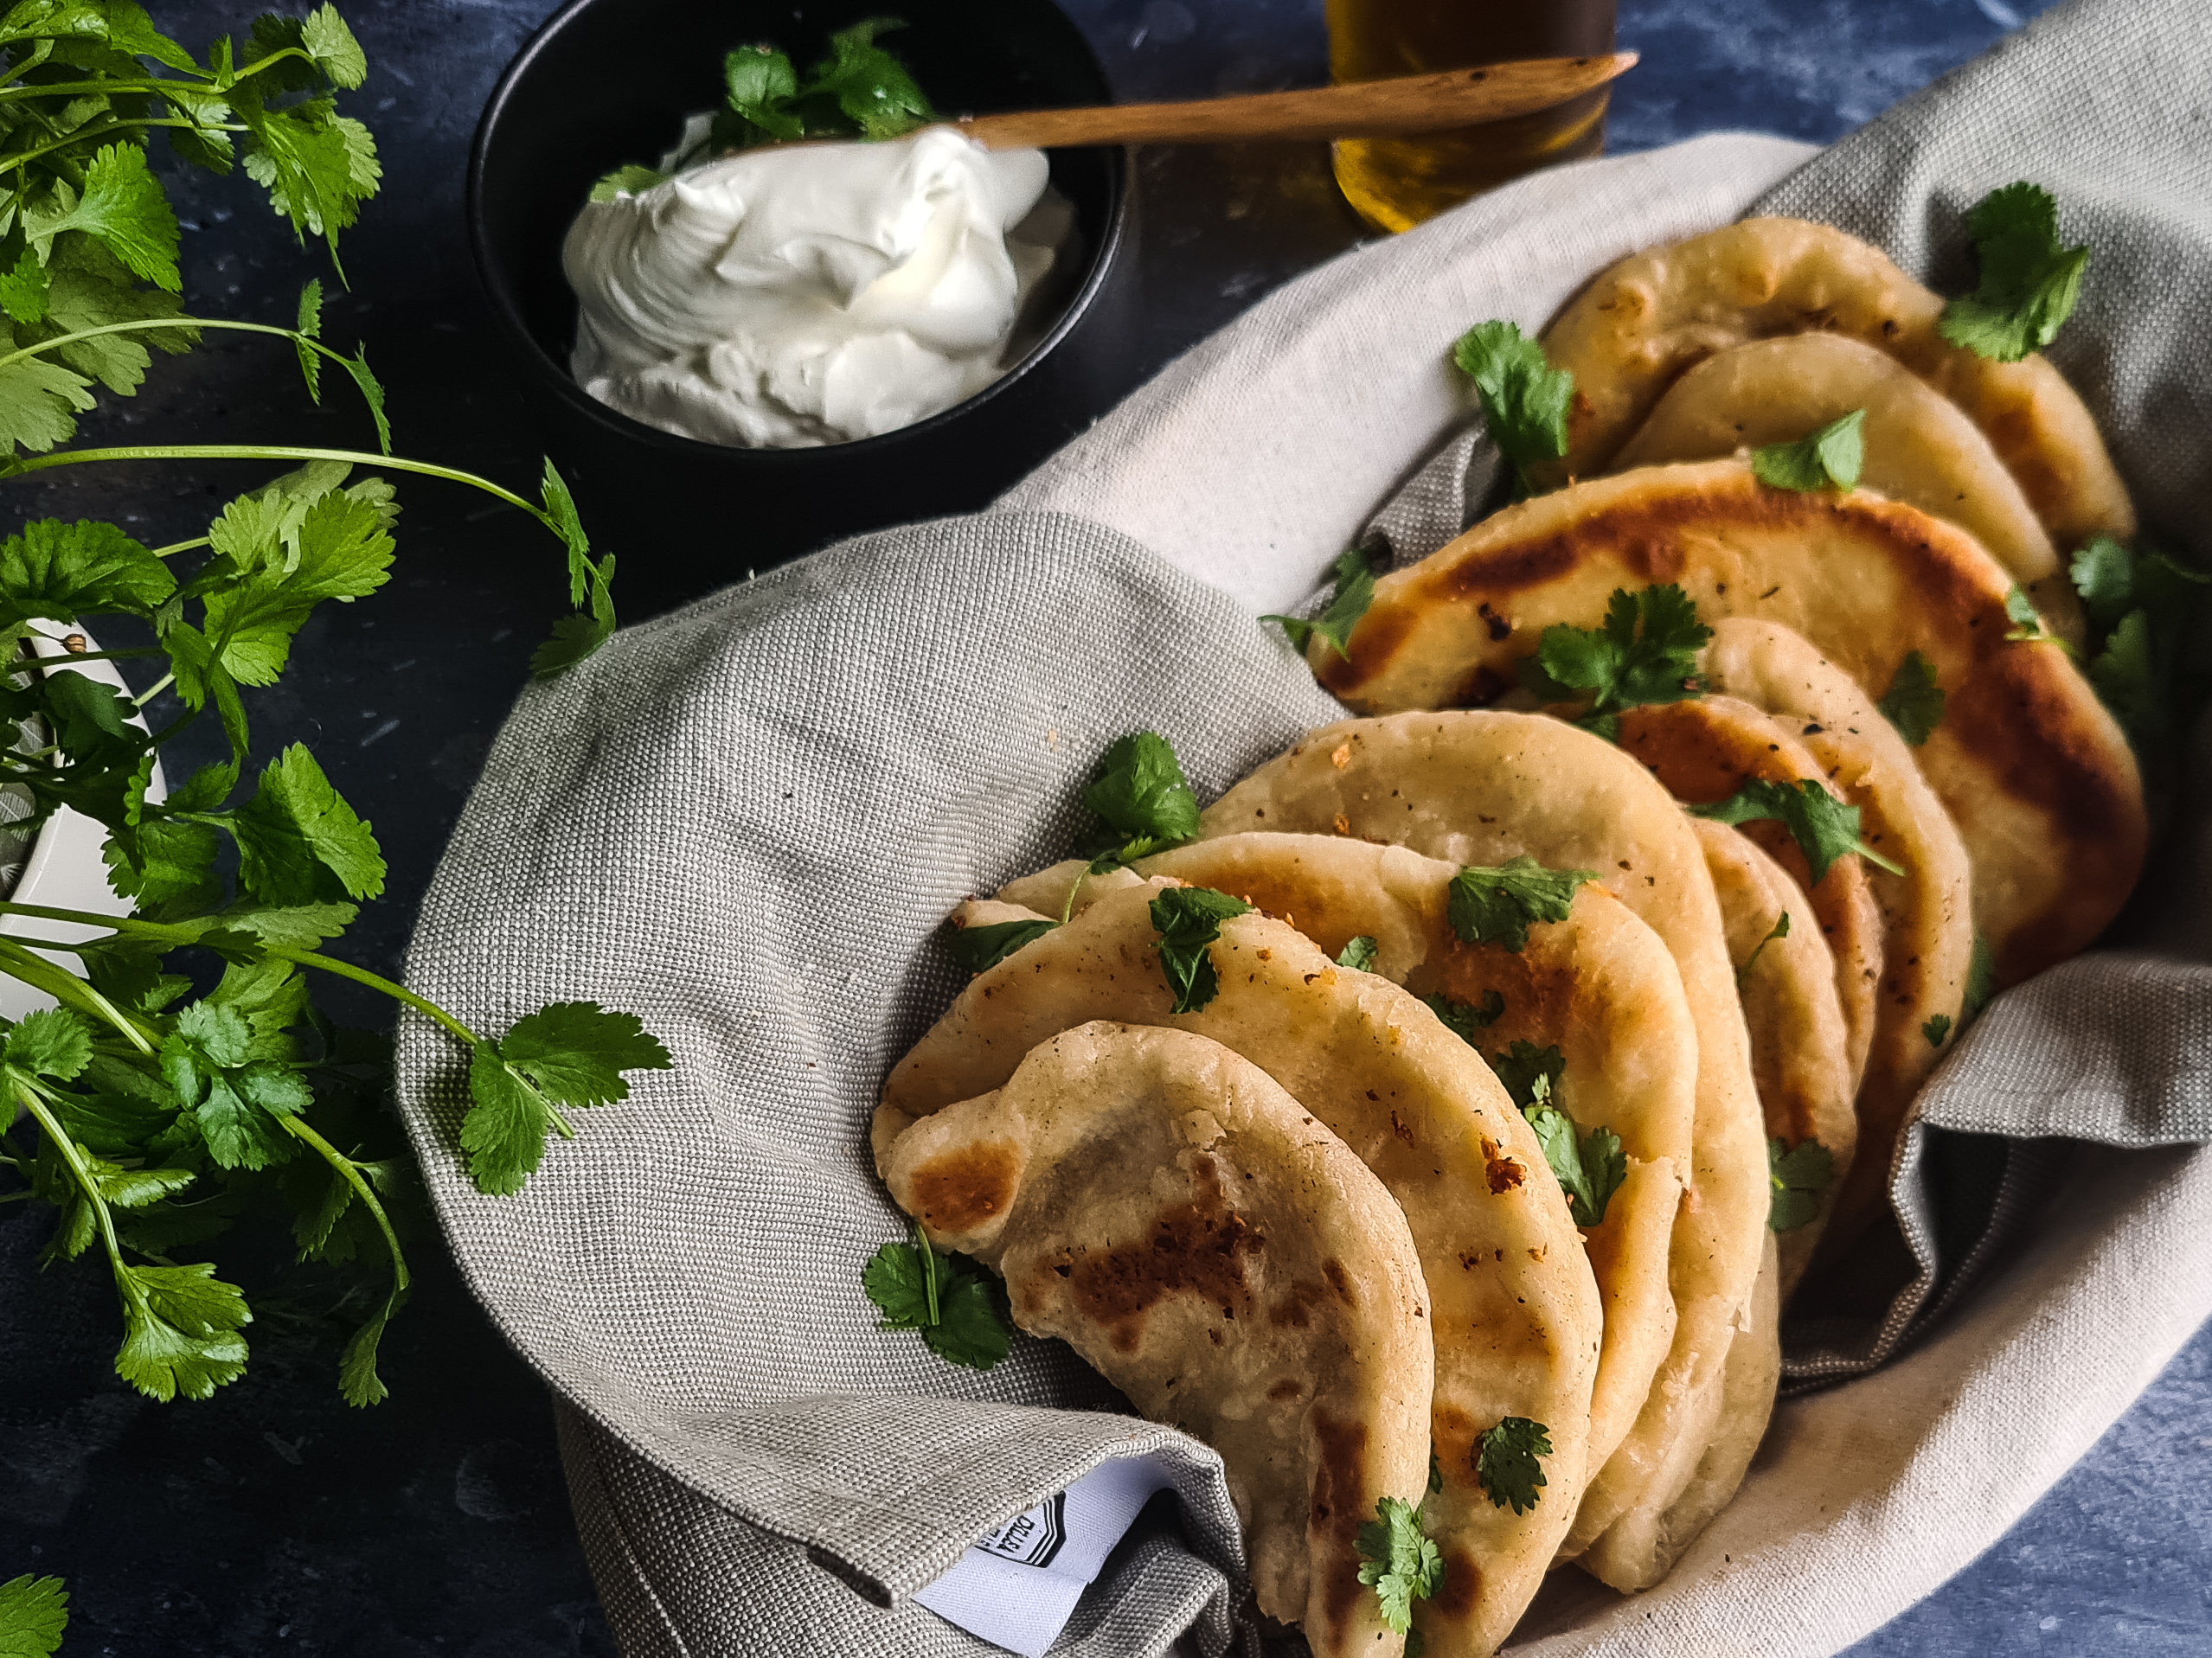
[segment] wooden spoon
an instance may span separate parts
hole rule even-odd
[[[1465,126],[1526,114],[1566,102],[1606,84],[1637,63],[1638,54],[1625,52],[1595,57],[1536,59],[1311,89],[1183,102],[1043,110],[965,118],[955,125],[985,148],[993,150],[1140,144],[1321,139],[1398,136]]]

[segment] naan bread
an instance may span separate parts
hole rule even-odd
[[[1602,1317],[1591,1271],[1556,1182],[1530,1176],[1543,1162],[1536,1139],[1485,1064],[1413,995],[1376,976],[1340,969],[1294,928],[1255,913],[1225,919],[1209,951],[1221,988],[1200,1012],[1174,1015],[1147,905],[1174,883],[1154,881],[1102,894],[1087,911],[976,976],[888,1077],[874,1126],[878,1168],[888,1168],[901,1136],[919,1118],[1002,1086],[1029,1050],[1061,1032],[1098,1019],[1189,1030],[1223,1044],[1263,1070],[1366,1162],[1403,1209],[1428,1287],[1436,1348],[1432,1428],[1445,1488],[1428,1499],[1428,1523],[1447,1564],[1443,1589],[1415,1610],[1432,1658],[1491,1653],[1537,1588],[1582,1491],[1591,1391]],[[1521,1514],[1491,1501],[1476,1472],[1481,1437],[1510,1416],[1545,1424],[1554,1447],[1536,1507]]]
[[[1972,535],[2033,596],[2052,627],[2079,641],[2081,621],[2079,602],[2050,537],[1985,435],[1955,406],[1882,349],[1841,335],[1805,333],[1752,342],[1722,351],[1687,371],[1665,394],[1606,470],[1619,472],[1649,464],[1719,458],[1744,449],[1796,441],[1856,410],[1864,410],[1863,486],[1957,524]]]
[[[1403,1649],[1360,1577],[1356,1531],[1386,1496],[1418,1505],[1426,1493],[1433,1361],[1425,1283],[1403,1213],[1368,1168],[1265,1073],[1212,1040],[1180,1031],[1093,1021],[1034,1047],[1002,1088],[926,1117],[896,1141],[883,1173],[895,1201],[920,1219],[935,1245],[980,1258],[1004,1277],[1016,1324],[1034,1335],[1063,1339],[1147,1417],[1181,1426],[1220,1452],[1243,1530],[1259,1607],[1272,1618],[1300,1624],[1318,1658],[1393,1657]]]
[[[1785,1300],[1802,1277],[1833,1211],[1856,1146],[1856,1085],[1847,1032],[1837,994],[1834,958],[1818,930],[1795,919],[1787,937],[1772,937],[1779,917],[1805,902],[1796,883],[1754,842],[1722,824],[1694,819],[1720,903],[1751,1043],[1753,1064],[1768,1136],[1793,1149],[1808,1139],[1818,1141],[1833,1157],[1836,1176],[1820,1194],[1812,1220],[1780,1235],[1779,1296]]]
[[[1948,344],[1935,330],[1944,301],[1907,277],[1878,250],[1833,227],[1792,219],[1755,218],[1629,257],[1601,274],[1564,310],[1542,338],[1548,357],[1576,377],[1568,456],[1538,471],[1541,486],[1549,488],[1603,471],[1670,386],[1700,362],[1748,341],[1810,333],[1836,334],[1882,349],[1952,402],[1985,434],[2058,547],[2068,552],[2100,534],[2129,541],[2137,528],[2133,509],[2090,413],[2055,368],[2040,355],[2002,364]]]
[[[1674,1501],[1662,1511],[1639,1504],[1595,1544],[1581,1564],[1610,1585],[1626,1593],[1650,1588],[1662,1579],[1704,1528],[1735,1495],[1770,1423],[1780,1373],[1779,1325],[1780,1275],[1775,1243],[1771,1237],[1747,1322],[1731,1346],[1706,1443],[1689,1480]]]
[[[1769,711],[1816,759],[1836,791],[1861,809],[1863,835],[1907,869],[1902,878],[1868,866],[1869,885],[1883,916],[1884,954],[1875,1034],[1856,1099],[1860,1148],[1836,1200],[1827,1245],[1831,1252],[1850,1242],[1883,1207],[1896,1136],[1920,1087],[1963,1027],[1973,951],[1972,872],[1959,831],[1924,778],[1911,750],[1851,676],[1830,662],[1800,634],[1773,624],[1732,618],[1717,623],[1700,663],[1706,683]],[[1929,1022],[1940,1015],[1952,1021],[1941,1044],[1928,1040]]]
[[[1943,720],[1915,758],[1959,830],[1972,864],[1974,918],[1993,950],[2000,983],[2015,983],[2084,948],[2119,912],[2140,870],[2148,832],[2141,780],[2125,737],[2075,665],[2055,646],[2007,641],[2010,576],[1961,529],[1866,491],[1798,493],[1763,487],[1740,460],[1649,468],[1592,481],[1506,508],[1420,564],[1381,577],[1375,601],[1350,637],[1350,657],[1315,663],[1322,683],[1356,709],[1376,711],[1488,702],[1507,688],[1547,624],[1597,625],[1613,589],[1681,583],[1709,624],[1734,616],[1792,627],[1874,697],[1886,692],[1911,651],[1927,659],[1948,699]]]
[[[1718,1388],[1721,1364],[1753,1286],[1766,1231],[1769,1185],[1762,1123],[1718,907],[1698,843],[1678,805],[1640,766],[1605,740],[1546,716],[1494,712],[1452,712],[1349,721],[1322,728],[1234,787],[1201,816],[1206,838],[1264,829],[1324,832],[1400,845],[1458,864],[1497,867],[1524,853],[1553,867],[1587,867],[1656,931],[1674,957],[1697,1033],[1698,1067],[1690,1191],[1677,1221],[1670,1267],[1678,1317],[1675,1340],[1635,1426],[1591,1483],[1566,1546],[1573,1552],[1603,1530],[1663,1476],[1667,1452],[1694,1424],[1703,1395]]]
[[[1688,701],[1631,708],[1619,719],[1619,743],[1684,804],[1711,804],[1726,799],[1754,778],[1797,787],[1806,780],[1828,784],[1812,755],[1760,709],[1732,697],[1711,695]],[[1758,820],[1736,829],[1786,870],[1792,883],[1804,893],[1797,919],[1815,921],[1834,957],[1837,995],[1849,1036],[1849,1072],[1855,1080],[1863,1071],[1875,1023],[1875,994],[1882,958],[1882,920],[1868,886],[1869,868],[1856,855],[1837,858],[1816,886],[1803,853],[1784,824]]]
[[[1295,926],[1332,958],[1356,936],[1377,941],[1372,970],[1422,996],[1442,995],[1477,1009],[1497,995],[1504,1009],[1480,1034],[1484,1054],[1508,1053],[1516,1040],[1559,1049],[1566,1064],[1553,1099],[1585,1134],[1603,1126],[1619,1135],[1630,1169],[1599,1226],[1582,1233],[1604,1309],[1603,1338],[1591,1404],[1589,1466],[1599,1467],[1632,1427],[1671,1341],[1677,1318],[1666,1265],[1681,1188],[1677,1169],[1689,1168],[1697,1041],[1677,970],[1660,938],[1613,894],[1591,883],[1580,887],[1566,920],[1534,925],[1523,951],[1460,940],[1448,922],[1448,889],[1458,867],[1407,850],[1330,835],[1253,832],[1196,843],[1142,860],[1137,867],[1086,878],[1083,861],[1071,861],[1008,885],[1000,898],[1058,916],[1079,880],[1078,911],[1097,894],[1155,876],[1228,893]]]

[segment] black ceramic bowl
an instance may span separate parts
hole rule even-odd
[[[1126,353],[1117,272],[1128,218],[1128,158],[1119,150],[1053,151],[1051,180],[1075,207],[1079,277],[1061,319],[1008,374],[974,397],[927,420],[882,436],[813,449],[746,450],[707,444],[651,428],[589,398],[567,372],[577,308],[561,267],[561,241],[593,181],[623,163],[651,162],[670,146],[685,114],[719,104],[722,52],[749,41],[773,41],[804,69],[823,54],[829,34],[869,16],[896,15],[909,26],[885,38],[946,115],[1109,102],[1104,74],[1078,30],[1048,0],[573,0],[539,29],[500,80],[479,121],[470,161],[465,202],[472,253],[492,309],[543,425],[546,446],[574,490],[588,524],[625,525],[620,545],[631,604],[703,591],[851,533],[981,507],[1100,412],[1121,389],[1114,365]]]

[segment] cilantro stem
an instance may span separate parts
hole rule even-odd
[[[913,1223],[915,1245],[920,1256],[928,1325],[933,1328],[942,1323],[938,1290],[935,1252],[920,1220],[916,1219]]]
[[[69,83],[37,83],[0,89],[0,101],[77,94],[113,95],[119,93],[140,93],[157,96],[173,103],[172,93],[182,88],[220,100],[228,88],[262,73],[287,58],[302,58],[312,62],[311,54],[299,48],[285,48],[232,71],[229,81],[220,85],[213,76],[194,72],[196,78],[154,77],[134,80],[118,78]],[[29,61],[15,67],[14,74],[20,75],[37,65]]]
[[[279,445],[159,445],[69,451],[0,460],[0,478],[77,464],[148,460],[328,460],[431,477],[473,487],[524,511],[557,535],[561,532],[548,512],[485,477],[433,464],[346,450]]]
[[[94,1212],[119,1289],[142,1301],[144,1293],[138,1290],[125,1265],[108,1204],[74,1144],[51,1112],[40,1091],[12,1069],[9,1077],[19,1101],[37,1123]]]
[[[409,1288],[410,1277],[399,1241],[384,1208],[369,1183],[360,1175],[358,1163],[339,1151],[296,1113],[279,1118],[287,1131],[316,1151],[347,1183],[372,1215],[385,1239],[393,1264],[395,1295]]]
[[[232,320],[191,317],[133,320],[92,327],[39,342],[0,356],[0,370],[19,362],[80,341],[111,335],[185,329],[237,331],[277,336],[310,348],[333,362],[349,364],[354,361],[314,337],[294,329]],[[186,547],[202,543],[185,543]]]
[[[35,1195],[29,1188],[18,1191],[0,1194],[0,1204],[25,1200]]]
[[[144,1028],[85,981],[34,954],[19,940],[0,936],[0,970],[115,1028],[144,1056],[151,1057],[157,1051]],[[83,921],[98,925],[112,925],[112,919],[62,912],[46,918]]]
[[[1895,876],[1903,877],[1907,874],[1904,867],[1873,849],[1863,841],[1854,841],[1851,849],[1863,858]]]
[[[345,977],[371,988],[433,1020],[471,1047],[484,1046],[484,1040],[442,1008],[394,982],[348,963],[314,951],[269,944],[264,946],[268,955],[301,966],[312,967]],[[573,1130],[564,1127],[563,1132],[573,1137]]]
[[[203,123],[180,118],[148,117],[132,120],[118,120],[103,126],[82,128],[60,136],[51,142],[31,150],[0,158],[0,171],[12,170],[42,157],[52,151],[87,141],[153,127],[182,128],[199,132],[218,131],[247,132],[253,129],[241,124]]]
[[[157,558],[168,558],[180,554],[211,545],[211,537],[202,536],[150,550],[150,555]]]
[[[144,692],[132,698],[133,706],[143,708],[154,698],[175,682],[176,675],[173,672],[163,676]]]

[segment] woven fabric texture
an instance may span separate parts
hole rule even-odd
[[[1468,322],[1502,315],[1535,330],[1593,270],[1632,250],[1766,206],[1836,219],[1947,287],[1964,282],[1959,208],[2027,168],[2060,192],[2068,232],[2099,246],[2087,297],[2056,355],[2097,406],[2155,533],[2191,547],[2212,516],[2212,458],[2196,448],[2212,387],[2198,317],[2212,306],[2212,153],[2200,142],[2212,22],[2191,0],[2069,6],[1829,153],[1754,137],[1715,138],[1535,177],[1311,273],[1181,360],[988,513],[861,539],[620,636],[580,670],[526,693],[495,746],[425,903],[408,979],[483,1029],[549,1000],[589,998],[642,1015],[678,1062],[582,1120],[517,1197],[477,1194],[456,1151],[463,1056],[426,1024],[401,1029],[401,1099],[448,1240],[489,1316],[555,1390],[578,1520],[619,1642],[638,1655],[979,1655],[991,1650],[907,1600],[983,1531],[1114,1456],[1155,1454],[1175,1470],[1182,1525],[1132,1536],[1057,1648],[1093,1658],[1250,1648],[1238,1536],[1216,1458],[1184,1436],[1136,1420],[1062,1348],[1025,1339],[988,1375],[943,1365],[912,1338],[882,1334],[857,1284],[868,1254],[903,1229],[869,1169],[864,1129],[881,1078],[956,988],[929,935],[953,903],[1069,850],[1080,782],[1116,735],[1150,727],[1174,740],[1202,799],[1337,710],[1255,613],[1292,607],[1385,503],[1401,506],[1393,539],[1434,534],[1451,480],[1402,488],[1470,416],[1444,353]],[[1534,1653],[1828,1655],[1881,1623],[1984,1548],[2096,1438],[2212,1309],[2212,1009],[2206,802],[2187,802],[2128,939],[2001,997],[1938,1076],[1903,1154],[1906,1228],[1922,1226],[1936,1328],[1874,1374],[1784,1404],[1742,1493],[1660,1588],[1627,1603],[1560,1581],[1519,1637]],[[1846,1368],[1883,1335],[1830,1332]],[[2001,1136],[2070,1136],[2029,1156]]]

